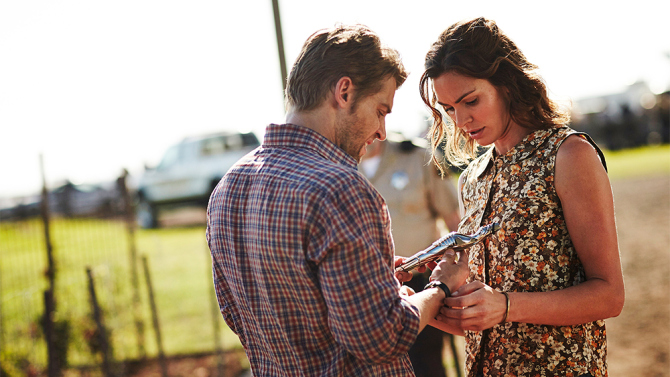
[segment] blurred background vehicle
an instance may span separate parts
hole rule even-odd
[[[206,206],[211,193],[219,181],[230,167],[243,156],[260,145],[258,138],[252,133],[235,133],[225,132],[191,137],[187,137],[177,144],[168,148],[161,161],[156,168],[148,168],[139,179],[137,187],[137,220],[140,227],[147,228],[155,228],[159,226],[158,218],[160,209],[188,205]]]
[[[51,215],[70,218],[79,217],[109,218],[122,212],[121,194],[113,181],[93,184],[79,184],[66,180],[48,192],[49,211]],[[42,198],[40,194],[26,196],[0,201],[0,221],[14,221],[23,220],[40,215]]]

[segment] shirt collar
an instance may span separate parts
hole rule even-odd
[[[486,151],[482,157],[481,163],[474,175],[478,177],[482,175],[495,160],[500,160],[502,164],[512,164],[518,162],[527,158],[534,154],[537,149],[548,139],[548,137],[558,130],[558,128],[548,128],[550,129],[535,130],[528,135],[519,143],[503,155],[495,156],[494,153],[495,148],[493,146]]]
[[[328,139],[319,133],[306,127],[292,124],[268,124],[264,137],[263,147],[267,148],[274,147],[280,147],[303,148],[310,149],[327,159],[335,163],[344,165],[352,168],[357,169],[358,162],[351,156]]]

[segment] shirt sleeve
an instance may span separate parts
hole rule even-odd
[[[231,330],[237,335],[238,335],[242,344],[246,349],[246,341],[241,326],[238,326],[238,319],[235,313],[236,311],[233,307],[234,300],[231,296],[230,290],[226,281],[221,276],[221,271],[214,264],[213,269],[214,282],[216,290],[216,295],[220,310],[224,319]]]
[[[227,325],[239,338],[241,343],[245,349],[247,343],[243,329],[239,321],[239,315],[236,307],[234,307],[236,301],[233,297],[226,279],[224,279],[223,273],[217,263],[213,263],[212,272],[216,295],[220,311]],[[208,225],[206,232],[207,241],[211,249],[213,240],[211,238],[210,229]]]
[[[388,211],[381,196],[362,177],[348,182],[346,189],[332,190],[331,195],[322,202],[314,223],[311,244],[320,259],[318,266],[319,282],[328,311],[329,326],[336,341],[357,358],[370,363],[384,363],[395,360],[407,352],[418,336],[419,320],[418,309],[399,296],[399,283],[393,274],[393,250]]]

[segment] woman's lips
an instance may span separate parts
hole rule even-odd
[[[467,132],[471,138],[475,139],[475,140],[480,138],[482,134],[483,128],[482,128],[471,131],[467,131]]]

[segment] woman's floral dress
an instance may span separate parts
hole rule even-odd
[[[495,157],[492,148],[470,164],[464,172],[462,196],[466,213],[459,227],[460,233],[471,234],[481,226],[497,221],[502,229],[470,249],[471,280],[479,280],[500,291],[517,292],[537,292],[557,290],[579,284],[585,280],[584,269],[574,248],[566,226],[562,209],[554,184],[556,154],[561,143],[570,135],[577,134],[585,138],[596,148],[604,164],[603,154],[588,136],[565,127],[534,131],[505,155]],[[601,320],[574,326],[554,326],[509,322],[481,332],[466,331],[467,369],[469,377],[475,377],[480,370],[486,376],[560,376],[577,377],[589,372],[592,376],[607,376],[605,322]]]

